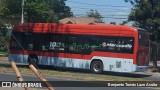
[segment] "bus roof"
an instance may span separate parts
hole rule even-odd
[[[81,34],[98,35],[112,35],[119,36],[121,34],[128,36],[133,36],[134,32],[137,32],[137,29],[133,27],[120,25],[113,25],[109,24],[101,25],[92,25],[76,24],[61,24],[45,23],[25,23],[23,24],[15,25],[14,29],[13,27],[13,32],[23,32],[40,33],[53,33],[70,34]]]
[[[138,31],[140,31],[149,32],[146,30],[141,28],[135,27]]]

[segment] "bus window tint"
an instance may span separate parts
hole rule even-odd
[[[127,37],[105,36],[101,36],[87,35],[89,36],[83,35],[72,35],[54,34],[47,34],[43,35],[39,33],[33,34],[29,33],[21,34],[23,33],[21,33],[15,34],[15,35],[18,41],[22,46],[25,50],[43,51],[56,52],[72,53],[77,54],[90,54],[94,51],[112,52],[119,53],[133,53],[134,39],[133,37]],[[16,48],[21,47],[15,41],[13,38],[14,41],[13,46],[11,43],[13,49],[14,46]],[[22,37],[23,35],[23,39]],[[22,39],[24,40],[21,40]]]
[[[145,31],[139,30],[139,45],[142,46],[147,46],[148,48],[149,44],[149,36],[147,32]]]
[[[11,39],[12,37],[11,41],[12,39],[10,46],[10,48],[15,49],[23,49],[21,48],[22,44],[22,40],[23,42],[22,37],[23,35],[20,33],[13,33]]]
[[[107,43],[108,51],[111,51],[116,52],[117,51],[116,48],[117,50],[116,44],[117,46],[117,40],[113,38],[114,39],[110,39],[106,40],[109,41]]]
[[[76,46],[75,48],[76,43],[75,43],[77,39],[78,38],[74,36],[70,36],[72,37],[69,37],[69,43],[67,44],[69,44],[68,48],[70,52],[77,52]]]
[[[101,51],[111,52],[122,53],[133,53],[133,47],[134,49],[133,45],[134,47],[133,43],[134,45],[134,38],[132,37],[103,37],[102,40],[101,44],[102,42],[102,46]]]
[[[123,52],[128,53],[133,53],[133,48],[134,44],[133,46],[134,43],[133,38],[122,38],[118,40],[119,44],[118,42],[118,51],[122,52],[123,54]]]
[[[68,45],[68,51],[66,52],[73,53],[77,53],[86,54],[90,54],[91,52],[92,47],[90,46],[95,44],[93,43],[90,36],[80,35],[69,35],[67,36],[68,40],[68,43],[65,45]]]
[[[43,34],[45,35],[41,34],[40,35],[38,38],[39,38],[38,41],[41,42],[40,46],[40,50],[44,51],[48,51],[49,49],[50,42],[49,38],[50,40],[50,35],[48,34]],[[42,36],[43,36],[43,37],[42,38]]]

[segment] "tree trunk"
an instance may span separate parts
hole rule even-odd
[[[151,45],[151,50],[152,48],[151,53],[151,61],[153,61],[153,67],[157,69],[158,68],[157,63],[157,49],[158,51],[157,47],[157,43],[156,42],[152,42]]]

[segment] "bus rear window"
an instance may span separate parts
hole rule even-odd
[[[142,46],[149,46],[149,36],[147,31],[145,31],[139,30],[139,45]]]

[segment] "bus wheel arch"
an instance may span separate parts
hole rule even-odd
[[[38,65],[38,56],[35,54],[29,54],[28,59],[29,66],[30,64],[34,64],[32,65],[36,66]]]
[[[104,65],[102,61],[103,60],[98,59],[94,59],[91,61],[90,68],[92,71],[92,72],[97,73],[102,73],[103,71],[104,66],[102,65]]]

